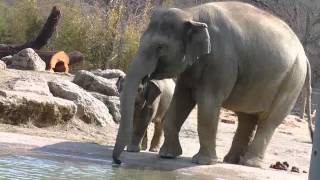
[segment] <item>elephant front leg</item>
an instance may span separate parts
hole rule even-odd
[[[131,143],[127,146],[127,151],[130,152],[140,152],[140,150],[144,150],[143,144],[145,140],[145,136],[144,132],[140,131],[141,132],[134,132],[134,133],[132,137]],[[141,142],[142,140],[142,144]]]
[[[192,96],[191,90],[182,85],[178,83],[175,89],[175,91],[171,102],[163,123],[164,133],[164,142],[161,148],[159,153],[160,157],[165,158],[174,158],[182,154],[181,146],[179,140],[179,132],[183,123],[184,122],[195,105],[195,102]]]
[[[296,100],[299,93],[300,89],[296,88],[291,91],[279,91],[278,96],[274,99],[272,108],[267,112],[260,114],[257,124],[257,129],[254,137],[252,142],[249,146],[247,151],[244,156],[240,158],[240,163],[249,166],[258,167],[262,167],[263,163],[263,159],[268,145],[277,127],[282,123],[285,118],[289,113]],[[296,82],[292,80],[291,84],[285,84],[284,87],[289,87]]]
[[[216,138],[218,122],[220,107],[215,104],[212,100],[211,103],[208,99],[198,103],[198,132],[200,144],[200,148],[198,153],[192,157],[192,162],[195,163],[204,165],[208,165],[213,163],[217,161],[216,149]]]

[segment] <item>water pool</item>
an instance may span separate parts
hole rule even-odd
[[[89,179],[94,180],[98,179],[111,180],[137,180],[135,179],[144,180],[160,180],[167,179],[165,180],[174,179],[193,179],[192,177],[186,174],[178,174],[174,172],[166,171],[121,168],[117,167],[112,167],[111,162],[99,162],[75,160],[71,160],[63,157],[55,157],[41,156],[41,157],[29,155],[16,155],[9,154],[5,155],[0,155],[0,179],[19,179],[23,180],[54,179]]]

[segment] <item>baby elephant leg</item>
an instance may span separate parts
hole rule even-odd
[[[154,134],[152,139],[151,144],[149,151],[154,152],[158,152],[161,138],[163,133],[163,129],[162,124],[161,122],[155,122],[154,125]]]
[[[142,140],[141,146],[141,150],[146,150],[147,149],[148,137],[147,138],[148,134],[147,136],[148,133],[146,128],[145,133]]]

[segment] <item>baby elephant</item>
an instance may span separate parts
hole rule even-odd
[[[153,152],[157,152],[159,148],[160,144],[161,137],[163,133],[162,121],[168,108],[172,98],[175,87],[175,82],[171,79],[165,79],[161,80],[147,80],[139,85],[138,92],[135,102],[135,107],[133,125],[133,132],[131,142],[127,147],[127,151],[132,152],[139,152],[141,148],[141,150],[147,150],[147,128],[150,122],[154,122],[154,133],[149,150],[149,151]],[[119,91],[121,91],[122,81],[124,80],[120,80],[120,83],[118,82]]]

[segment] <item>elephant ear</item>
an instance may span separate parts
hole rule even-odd
[[[144,105],[148,106],[152,106],[153,103],[156,99],[161,94],[161,90],[159,85],[157,81],[151,80],[149,81],[148,82],[146,87],[145,96],[146,104]]]
[[[185,60],[188,65],[191,65],[203,55],[208,54],[211,52],[211,46],[210,37],[207,24],[199,22],[192,21],[188,21],[184,23],[185,35]]]

